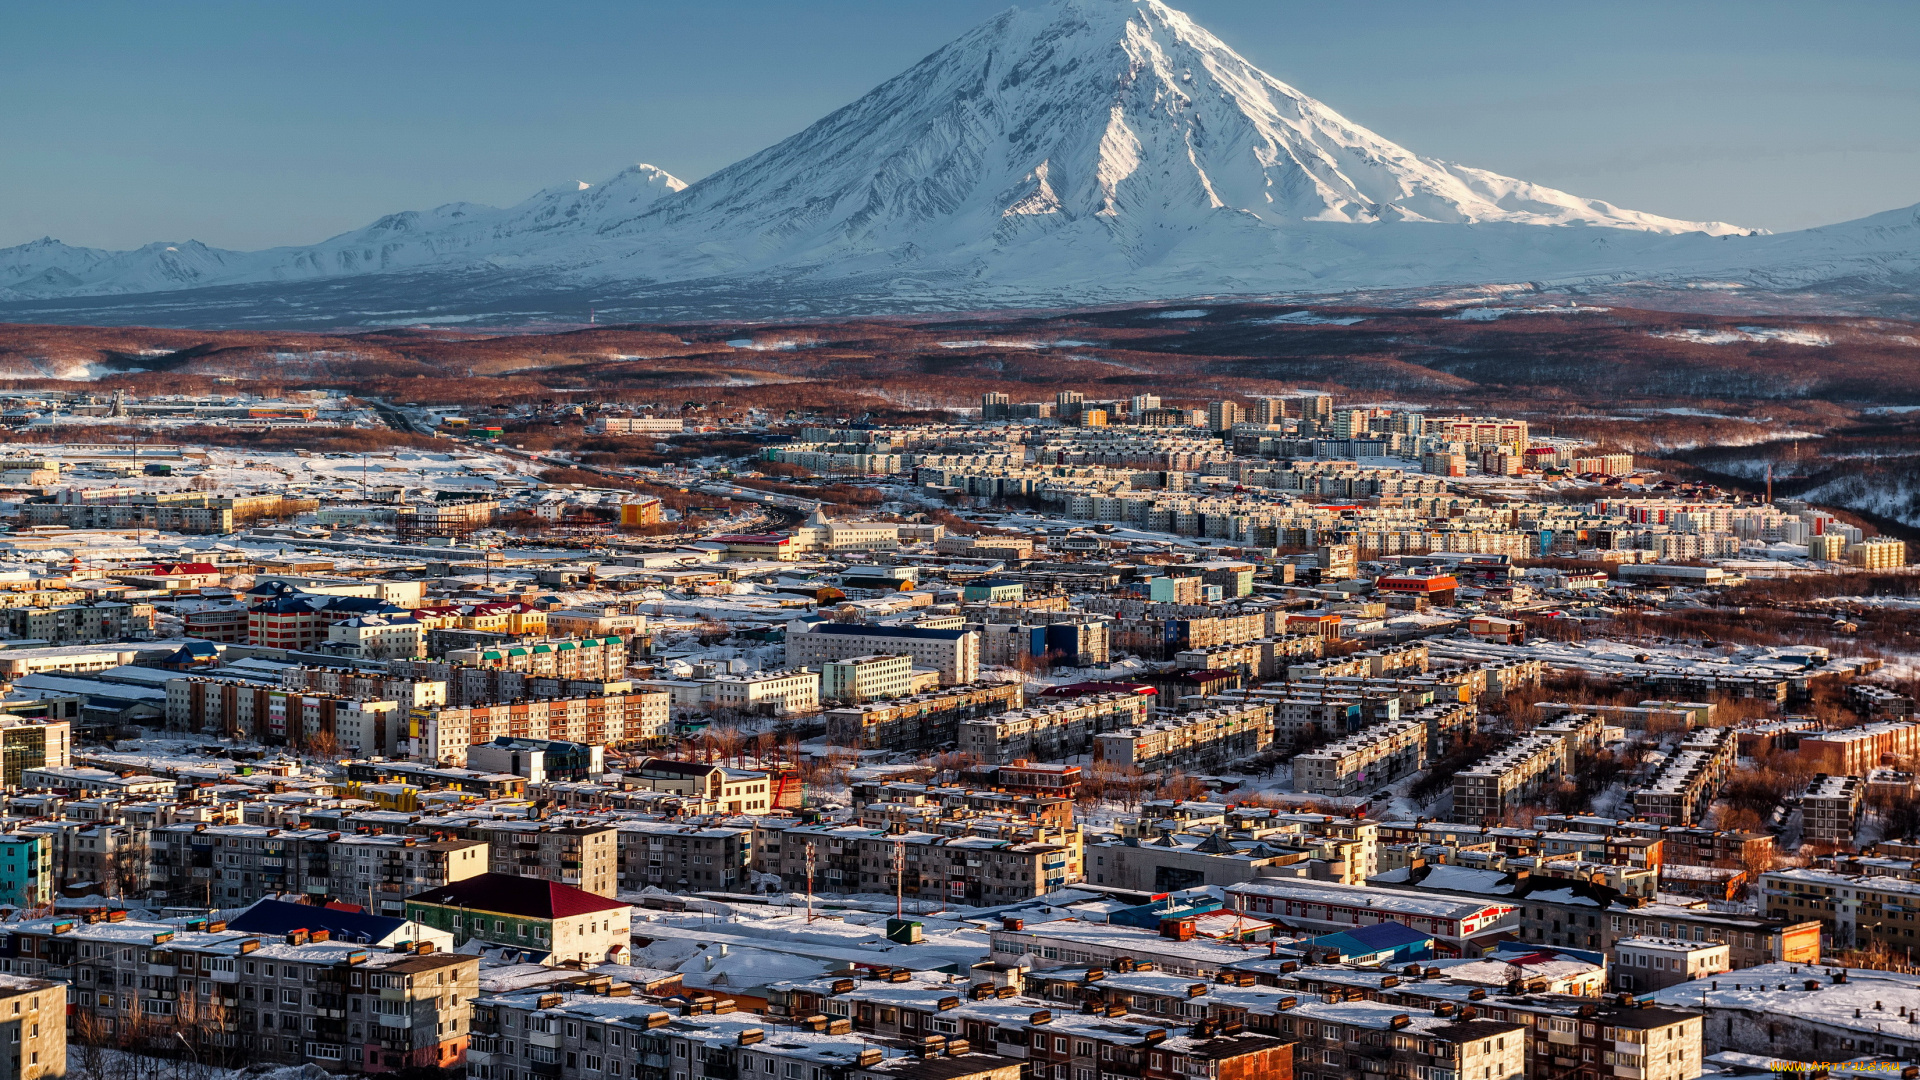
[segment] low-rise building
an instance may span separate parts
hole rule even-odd
[[[1327,882],[1292,879],[1263,878],[1226,887],[1229,906],[1260,918],[1272,918],[1283,925],[1325,933],[1392,920],[1434,937],[1436,954],[1453,957],[1478,957],[1488,946],[1475,941],[1513,927],[1517,920],[1516,904],[1504,899],[1425,894]]]
[[[406,916],[435,929],[451,932],[459,945],[475,939],[490,945],[521,951],[531,961],[552,964],[575,960],[587,963],[624,962],[629,954],[631,906],[556,882],[488,872],[407,898]]]
[[[776,808],[772,776],[766,772],[733,769],[711,764],[648,757],[622,774],[624,783],[648,790],[693,796],[712,801],[725,813],[764,813]]]
[[[1920,1012],[1920,976],[1900,972],[1776,962],[1673,985],[1646,995],[1655,1004],[1700,1015],[1702,1050],[1709,1055],[1730,1051],[1768,1059],[1817,1062],[1841,1062],[1877,1054],[1901,1063],[1920,1058],[1920,1025],[1908,1021]]]
[[[1615,989],[1638,994],[1731,970],[1730,949],[1726,944],[1654,937],[1616,939],[1613,951]]]

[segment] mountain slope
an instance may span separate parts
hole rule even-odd
[[[1064,0],[1035,10],[1005,12],[815,125],[696,184],[634,223],[634,234],[678,243],[650,245],[633,259],[670,275],[842,261],[927,263],[1015,250],[1063,231],[1106,250],[1074,252],[1076,258],[1111,256],[1134,268],[1150,264],[1169,247],[1168,230],[1235,231],[1255,224],[1281,230],[1300,222],[1355,224],[1414,222],[1594,225],[1662,233],[1747,231],[1722,223],[1685,222],[1634,212],[1505,177],[1416,156],[1259,70],[1189,19],[1155,0]],[[723,254],[681,258],[676,250],[718,242]]]
[[[657,167],[640,163],[597,185],[571,184],[547,189],[505,210],[471,203],[451,203],[426,211],[409,211],[388,215],[369,225],[310,246],[245,253],[212,248],[194,241],[152,244],[126,253],[74,248],[49,239],[0,250],[0,296],[15,298],[146,292],[229,285],[508,264],[544,247],[583,242],[603,229],[628,222],[660,198],[682,190],[688,185]]]
[[[1056,0],[997,16],[803,131],[689,186],[650,166],[636,166],[600,185],[552,188],[503,211],[464,203],[396,215],[309,247],[236,254],[190,243],[103,253],[44,241],[0,251],[0,297],[41,313],[59,298],[194,290],[181,309],[258,310],[262,286],[353,279],[366,287],[300,292],[300,303],[341,317],[493,310],[518,318],[554,297],[581,294],[680,312],[744,311],[756,305],[819,311],[1077,303],[1203,295],[1426,287],[1509,282],[1684,282],[1703,274],[1767,284],[1883,279],[1911,263],[1912,237],[1897,221],[1770,238],[1723,223],[1672,220],[1416,154],[1362,127],[1255,67],[1185,15],[1156,0]]]

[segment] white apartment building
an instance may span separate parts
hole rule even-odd
[[[1614,989],[1637,993],[1654,990],[1731,970],[1730,946],[1722,942],[1692,941],[1675,938],[1635,937],[1616,940],[1614,947]]]
[[[832,661],[822,664],[820,669],[821,697],[826,700],[857,704],[906,696],[912,692],[913,657],[905,654],[875,654]]]
[[[368,615],[333,624],[328,629],[328,641],[350,655],[364,659],[381,660],[415,658],[425,656],[425,638],[423,625],[414,617],[399,615]]]
[[[828,662],[885,653],[911,656],[914,666],[939,670],[942,685],[956,685],[977,680],[980,666],[980,634],[976,631],[828,623],[818,625],[803,633],[788,632],[785,657],[789,666],[817,668]]]
[[[803,667],[795,670],[720,675],[705,684],[704,696],[712,708],[747,713],[790,714],[811,712],[819,709],[821,694],[821,674]]]

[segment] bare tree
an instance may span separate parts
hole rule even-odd
[[[742,731],[733,724],[721,724],[717,723],[708,729],[706,735],[714,752],[721,760],[738,764],[745,741]]]

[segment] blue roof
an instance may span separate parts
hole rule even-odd
[[[1313,944],[1340,949],[1340,955],[1366,955],[1434,941],[1432,934],[1424,934],[1402,922],[1374,922],[1369,926],[1355,926],[1350,930],[1341,930],[1336,934],[1326,934],[1313,939]]]
[[[229,930],[279,936],[295,930],[326,930],[333,941],[379,944],[407,922],[402,918],[375,915],[268,899],[263,899],[227,922]]]
[[[1399,922],[1386,921],[1313,938],[1313,945],[1338,948],[1343,955],[1364,955],[1433,941],[1432,935],[1417,931]]]
[[[911,638],[941,640],[955,640],[969,632],[962,629],[931,629],[912,627],[876,626],[853,624],[825,623],[814,627],[809,633]]]

